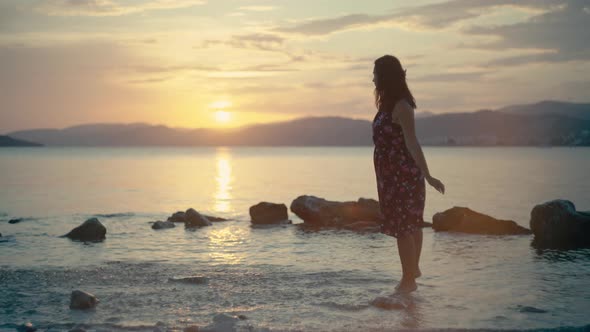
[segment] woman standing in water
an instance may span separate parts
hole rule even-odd
[[[410,292],[417,289],[415,279],[421,276],[419,261],[422,245],[422,228],[425,199],[425,180],[438,191],[444,194],[445,187],[441,181],[431,176],[422,150],[415,133],[414,110],[416,106],[415,101],[406,83],[406,73],[397,57],[386,55],[376,60],[373,71],[375,88],[375,103],[378,110],[373,121],[374,162],[380,206],[384,218],[380,231],[385,234],[396,238],[403,272],[403,277],[395,289],[400,292]]]

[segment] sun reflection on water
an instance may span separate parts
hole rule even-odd
[[[214,197],[215,201],[214,210],[218,212],[229,212],[231,208],[230,200],[232,199],[231,193],[232,173],[230,148],[225,147],[219,147],[216,152],[216,191]]]

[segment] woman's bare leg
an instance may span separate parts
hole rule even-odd
[[[419,267],[419,264],[422,246],[423,240],[423,232],[421,227],[414,232],[413,236],[415,248],[415,254],[416,262],[415,269],[416,267],[415,274],[415,278],[419,278],[421,275],[421,271]]]
[[[411,234],[401,237],[397,238],[398,250],[401,262],[403,275],[401,281],[396,287],[397,290],[401,292],[409,292],[414,291],[417,287],[415,282],[416,260],[416,250],[414,240],[414,236]]]

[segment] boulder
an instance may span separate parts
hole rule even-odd
[[[371,199],[359,198],[359,201],[347,201],[343,202],[331,201],[314,196],[306,195],[297,197],[290,205],[290,210],[307,223],[319,226],[333,226],[340,227],[360,221],[365,221],[382,222],[382,217],[378,201]]]
[[[71,294],[70,299],[70,309],[87,309],[95,307],[99,300],[92,294],[82,291],[78,290],[74,290]]]
[[[435,231],[446,231],[459,232],[473,234],[502,235],[512,235],[531,234],[531,231],[517,224],[511,220],[500,220],[464,207],[454,207],[443,212],[436,213],[433,217],[433,224],[432,226]]]
[[[209,226],[213,224],[205,217],[192,208],[189,208],[185,213],[185,227],[190,227],[188,228],[197,227]]]
[[[277,224],[292,223],[288,219],[288,215],[287,208],[285,204],[279,204],[267,202],[261,202],[249,208],[249,212],[251,219],[252,224]]]
[[[10,219],[8,222],[11,224],[15,224],[20,222],[24,220],[24,218],[13,218],[15,219]]]
[[[236,316],[224,313],[220,313],[213,317],[213,323],[203,327],[200,327],[198,331],[207,332],[232,332],[237,331],[236,325],[241,319]]]
[[[533,246],[540,248],[575,248],[590,247],[590,212],[586,212],[576,211],[575,205],[571,201],[558,199],[546,202],[535,206],[531,211],[530,226],[534,235]]]
[[[19,332],[32,332],[37,331],[37,328],[33,326],[33,325],[31,322],[27,322],[27,323],[19,325],[16,329]]]
[[[190,277],[170,278],[167,280],[170,282],[175,282],[191,284],[204,284],[208,283],[208,278],[203,276],[192,276],[194,277]]]
[[[212,222],[225,221],[229,220],[229,219],[218,217],[208,215],[204,215],[204,214],[202,215],[208,219],[208,220]]]
[[[174,222],[180,222],[185,223],[186,219],[185,212],[181,211],[178,211],[171,216],[167,218],[167,221]],[[203,216],[209,220],[211,222],[226,221],[229,219],[201,214]]]
[[[105,239],[106,231],[107,231],[104,225],[96,218],[92,218],[87,220],[82,224],[72,230],[64,236],[69,238],[73,240],[82,241],[101,241]]]
[[[172,216],[168,217],[167,221],[174,222],[180,222],[184,223],[185,221],[185,212],[181,211],[179,211],[174,213],[173,212]]]
[[[175,228],[175,224],[173,222],[169,221],[157,221],[152,224],[151,228],[155,230],[171,228]]]

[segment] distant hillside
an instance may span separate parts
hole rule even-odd
[[[62,129],[44,129],[13,132],[10,136],[26,140],[41,142],[46,145],[69,146],[254,146],[367,146],[373,145],[372,138],[371,121],[339,117],[308,117],[289,121],[255,125],[230,129],[183,129],[143,124],[99,124],[78,126]],[[579,104],[543,102],[538,104],[530,105],[510,106],[497,111],[487,110],[469,113],[452,113],[416,118],[416,129],[420,141],[427,145],[590,145],[590,121]],[[534,111],[534,105],[540,105],[538,113]]]
[[[510,106],[499,109],[498,111],[506,113],[525,115],[543,115],[552,114],[565,116],[575,118],[590,120],[590,103],[572,103],[556,101],[543,101],[535,104],[517,105]]]
[[[4,136],[0,135],[0,147],[29,147],[42,146],[42,144],[35,143],[23,140],[13,138],[8,136]]]

